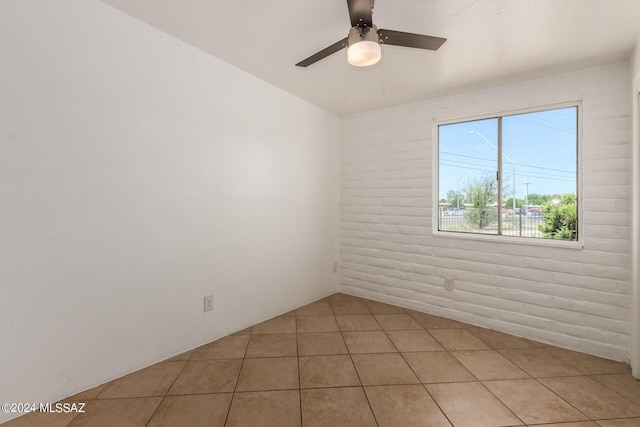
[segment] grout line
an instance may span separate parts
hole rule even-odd
[[[349,348],[346,343],[343,332],[339,326],[341,338],[342,337],[348,355],[359,382],[361,390],[364,395],[372,415],[375,423],[378,427],[380,425],[378,421],[370,401],[368,396],[364,388],[360,374],[357,369],[353,360],[353,356]],[[377,323],[377,321],[365,304],[365,307],[369,313],[374,319]],[[333,308],[333,304],[330,303],[331,307],[334,312],[334,319],[336,314]],[[337,317],[336,322],[337,324]]]
[[[300,359],[300,353],[298,337],[298,329],[297,325],[298,321],[298,317],[296,313],[295,320],[295,329],[296,333],[295,337],[296,341],[296,354],[298,378],[298,389],[299,403],[300,421],[300,425],[303,426],[303,419],[302,396],[301,380]]]
[[[585,416],[588,420],[593,420],[593,419],[581,410],[550,388],[540,381],[538,377],[534,377],[533,379],[539,384],[541,385],[559,398],[577,411],[581,414]],[[544,378],[567,378],[565,377],[558,376],[556,377],[541,377]]]
[[[434,397],[429,391],[427,387],[427,384],[421,383],[422,386],[432,400],[436,406],[447,420],[451,426],[455,426],[455,425]]]
[[[253,335],[253,326],[250,326],[251,329],[244,352],[244,353],[237,376],[236,381],[229,405],[226,416],[225,415],[224,425],[226,425],[229,417],[231,407],[232,407],[236,392],[242,370],[251,339]]]
[[[420,324],[423,330],[429,334],[437,343],[443,347],[445,351],[461,364],[462,367],[469,372],[469,374],[476,380],[472,382],[481,384],[483,388],[496,398],[511,414],[525,425],[524,421],[518,416],[503,402],[488,389],[477,376],[461,363],[455,356],[452,350],[447,349],[436,337],[430,334],[427,328]],[[383,328],[384,333],[394,346],[406,364],[418,380],[420,385],[422,386],[429,395],[443,415],[448,420],[451,425],[454,425],[452,421],[427,388],[427,384],[421,382],[419,377],[411,365],[406,359],[403,353],[399,351],[399,350],[389,334],[390,330],[385,329]],[[473,351],[495,351],[492,347],[483,341],[478,337],[474,335],[475,339],[476,338],[489,347],[489,349],[484,349],[470,350]],[[441,383],[439,384],[449,384],[454,383],[450,381]],[[410,317],[415,321],[419,323],[414,317],[409,314]],[[466,329],[464,328],[448,328],[451,329]],[[419,329],[410,329],[414,331]],[[446,328],[438,328],[442,330]]]
[[[501,404],[513,415],[519,420],[520,420],[523,425],[527,425],[528,424],[524,422],[524,420],[519,417],[510,407],[497,396],[481,381],[479,381],[479,382],[484,389],[488,392]]]
[[[385,334],[402,358],[405,363],[409,368],[418,381],[420,386],[425,390],[436,406],[441,413],[449,423],[452,427],[454,424],[444,410],[436,400],[431,394],[427,388],[425,383],[422,383],[419,376],[411,365],[406,359],[403,353],[399,351],[396,345],[388,334],[386,330],[382,329]],[[414,317],[407,313],[413,320],[420,324],[424,331],[436,341],[439,345],[443,347],[444,351],[450,353],[437,339],[430,334],[426,328],[417,321]]]
[[[184,362],[183,366],[180,370],[167,389],[165,393],[161,396],[162,398],[160,402],[153,412],[150,417],[145,424],[146,427],[151,421],[164,401],[168,394],[171,389],[174,385],[177,380],[184,371],[190,359],[193,354],[193,351],[186,360],[182,362]],[[162,363],[164,362],[160,362],[158,363]]]
[[[601,386],[621,397],[621,398],[634,405],[640,407],[640,404],[635,403],[635,402],[628,397],[628,394],[622,394],[615,390],[609,387],[608,385],[601,383],[594,378],[592,377],[597,376],[618,375],[622,375],[620,374],[586,374],[585,376],[589,378],[600,386]],[[621,374],[624,375],[626,374]]]
[[[358,313],[337,314],[333,304],[340,304],[340,302],[332,303],[330,295],[317,301],[326,301],[331,309],[332,315],[322,314],[311,314],[301,315],[301,317],[316,316],[332,316],[338,327],[338,331],[342,339],[347,353],[337,353],[334,355],[348,355],[360,384],[359,386],[310,387],[305,389],[320,389],[334,388],[338,389],[359,387],[364,394],[376,424],[379,424],[359,373],[353,359],[354,355],[399,354],[419,382],[416,384],[381,384],[368,386],[366,387],[388,386],[421,385],[426,391],[430,397],[447,420],[453,425],[453,424],[447,415],[426,387],[431,384],[448,384],[472,382],[478,382],[493,396],[503,405],[518,419],[524,423],[524,421],[517,415],[497,396],[480,380],[460,362],[463,367],[468,371],[475,381],[449,381],[437,383],[422,383],[419,378],[414,369],[407,361],[403,352],[400,352],[398,348],[391,338],[390,333],[396,331],[384,329],[376,316],[383,315],[393,315],[402,313],[373,313],[371,308],[367,305],[367,301],[373,301],[358,296],[354,296],[355,300],[365,306],[368,314]],[[253,332],[253,326],[244,329],[250,329],[249,334],[243,334],[239,336],[249,336],[246,344],[242,358],[210,359],[193,359],[196,349],[192,349],[186,360],[177,360],[170,363],[181,362],[184,364],[165,392],[161,395],[151,396],[118,397],[101,399],[97,397],[113,386],[113,383],[118,379],[107,382],[110,383],[94,397],[88,400],[87,407],[93,402],[97,400],[127,400],[149,398],[161,398],[159,403],[145,424],[148,425],[157,413],[166,398],[171,397],[227,394],[231,394],[231,397],[225,419],[225,425],[228,421],[231,407],[235,398],[240,377],[244,365],[244,361],[248,359],[261,359],[291,357],[293,356],[273,356],[247,357],[248,350],[252,335],[275,335],[273,334],[261,334]],[[188,365],[193,362],[217,360],[237,360],[241,359],[240,367],[238,371],[233,391],[229,392],[189,393],[188,394],[172,395],[168,394]],[[515,362],[503,354],[500,350],[538,350],[547,349],[547,347],[540,347],[514,348],[510,347],[500,348],[495,348],[489,345],[488,347],[517,367],[527,374],[529,378],[516,379],[518,380],[527,379],[532,379],[549,391],[589,420],[596,421],[576,407],[549,387],[542,383],[541,380],[547,378],[551,379],[555,378],[558,379],[573,377],[577,378],[582,377],[589,378],[603,387],[619,396],[625,400],[637,406],[634,402],[626,398],[606,385],[598,382],[593,377],[597,375],[605,375],[624,374],[629,375],[629,373],[620,373],[586,374],[579,371],[579,374],[569,375],[541,376],[535,377]],[[381,353],[376,352],[356,353],[352,353],[346,344],[344,333],[377,332],[382,331],[390,342],[395,350]],[[380,329],[376,330],[362,330],[346,331],[341,328],[337,321],[337,316],[357,316],[359,315],[371,316]],[[300,363],[300,354],[298,334],[303,333],[298,330],[297,320],[298,316],[294,309],[293,313],[295,332],[296,346],[296,357],[298,373],[298,380],[297,389],[299,393],[300,422],[302,425],[302,393]],[[405,309],[405,314],[418,323],[422,329],[399,329],[399,331],[418,331],[423,330],[427,332],[437,343],[441,345],[448,354],[458,360],[451,350],[446,349],[415,316],[411,314],[410,309]],[[469,329],[474,325],[467,326],[464,323],[462,328],[432,328],[436,330],[469,330],[474,337],[483,342],[484,342],[480,337],[474,334]],[[288,389],[264,390],[254,390],[246,392],[269,392],[289,390],[291,391],[296,389]],[[434,351],[412,351],[404,353],[431,353]],[[610,419],[634,419],[638,417],[614,417]],[[515,381],[506,379],[498,379],[494,380],[488,380],[485,382],[498,381]],[[305,355],[310,357],[317,356],[331,356],[335,354],[324,354],[320,355]],[[463,351],[487,351],[488,349],[478,350],[460,350]],[[78,415],[68,422],[72,424]],[[349,295],[339,293],[331,295]],[[310,334],[323,332],[307,332]],[[215,340],[202,346],[209,344],[219,340]],[[286,313],[277,317],[289,315]],[[168,361],[165,360],[157,363],[163,363]],[[59,400],[62,401],[69,398]]]

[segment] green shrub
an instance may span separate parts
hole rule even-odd
[[[573,194],[567,194],[556,200],[556,203],[552,202],[548,202],[542,207],[545,213],[544,222],[539,225],[539,229],[546,237],[555,239],[570,240],[577,240],[578,227],[577,214],[577,207],[576,196]]]

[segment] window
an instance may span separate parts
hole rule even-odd
[[[494,117],[477,120],[443,124],[438,126],[438,231],[468,233],[537,239],[558,239],[568,241],[578,241],[578,105]]]

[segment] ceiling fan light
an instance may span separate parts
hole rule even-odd
[[[365,67],[373,65],[379,62],[382,56],[377,27],[373,25],[369,27],[352,27],[349,33],[348,39],[347,58],[350,65],[357,67]]]
[[[349,46],[347,50],[347,57],[350,65],[358,67],[364,67],[374,65],[380,61],[382,56],[380,44],[376,41],[370,41],[364,40]]]

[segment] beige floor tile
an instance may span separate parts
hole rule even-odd
[[[319,315],[333,315],[333,311],[328,301],[318,301],[320,302],[315,302],[302,307],[296,310],[296,316]]]
[[[419,312],[413,311],[408,311],[409,314],[422,326],[426,329],[450,329],[461,328],[464,326],[459,322],[441,317]]]
[[[66,401],[87,402],[87,401],[95,399],[105,388],[111,384],[110,382],[92,388],[76,394],[69,397],[64,400]]]
[[[298,350],[300,356],[317,355],[346,354],[349,352],[348,351],[341,333],[337,332],[324,332],[320,333],[302,333],[298,334]]]
[[[336,315],[363,314],[370,314],[370,312],[364,303],[359,301],[353,302],[332,302],[331,305],[333,310]]]
[[[332,315],[317,315],[313,316],[301,316],[297,318],[297,329],[298,333],[319,332],[337,332],[340,330],[334,316]]]
[[[409,330],[413,329],[424,330],[424,328],[410,316],[407,314],[378,314],[373,315],[384,330]]]
[[[40,427],[44,426],[49,427],[66,427],[79,413],[59,413],[37,412],[29,413],[2,424],[3,427]]]
[[[406,310],[400,307],[392,305],[374,301],[366,301],[365,304],[366,306],[372,314],[402,314],[406,313]]]
[[[570,365],[582,373],[587,375],[625,373],[630,373],[631,371],[629,365],[623,363],[569,350],[556,347],[549,347],[549,351],[556,357],[565,363]]]
[[[336,315],[336,319],[339,326],[342,331],[370,331],[381,330],[380,326],[373,316],[369,314],[362,315]]]
[[[398,351],[403,352],[428,351],[443,351],[445,350],[429,333],[422,329],[420,330],[406,330],[388,331],[387,334],[390,339],[398,350]]]
[[[422,383],[460,382],[467,381],[476,381],[475,377],[456,359],[448,352],[413,352],[411,353],[402,353],[405,359],[416,374]]]
[[[242,360],[236,359],[229,360],[215,360],[189,361],[184,368],[169,391],[168,395],[197,394],[231,392],[234,390],[242,362]]]
[[[399,353],[383,353],[381,354],[360,354],[352,355],[353,362],[363,385],[383,385],[406,384],[416,384],[420,382],[403,358]]]
[[[596,423],[602,427],[636,427],[640,426],[640,418],[629,418],[627,419],[601,420]]]
[[[85,413],[81,413],[68,425],[71,427],[112,427],[116,426],[121,427],[144,427],[152,416],[162,400],[162,397],[146,397],[144,398],[112,399],[98,400],[92,401]]]
[[[299,388],[298,365],[297,357],[283,357],[280,358],[246,359],[242,366],[236,390],[239,391],[259,391],[276,390],[295,389]]]
[[[620,397],[617,393],[588,377],[583,376],[579,377],[569,377],[547,378],[538,379],[539,381],[572,405],[592,419],[599,419],[633,417],[640,417],[640,406],[635,405],[629,401]]]
[[[325,356],[305,356],[299,358],[300,380],[300,388],[313,388],[334,387],[357,386],[361,385],[350,355],[327,355]]]
[[[251,335],[253,330],[253,327],[249,327],[244,329],[243,329],[232,334],[230,335]]]
[[[162,396],[165,395],[187,362],[161,362],[113,381],[98,395],[98,399],[133,397]]]
[[[579,422],[559,423],[555,423],[549,424],[539,425],[539,427],[600,427],[595,422],[591,421],[582,421],[584,422]]]
[[[345,294],[335,294],[195,349],[184,352],[161,363],[70,397],[63,402],[87,402],[85,414],[52,414],[34,413],[7,423],[7,427],[42,426],[104,426],[220,425],[241,426],[304,426],[413,426],[486,426],[522,425],[553,427],[640,427],[640,382],[632,379],[628,365],[539,343],[448,319]]]
[[[471,350],[490,349],[489,346],[465,329],[432,329],[427,331],[442,345],[448,350]]]
[[[619,394],[620,396],[629,400],[635,404],[640,406],[640,380],[634,379],[631,374],[619,374],[597,375],[590,377],[594,380]]]
[[[530,348],[540,347],[541,344],[530,340],[488,329],[475,327],[467,329],[470,332],[492,348],[495,349],[507,349]]]
[[[286,390],[282,391],[270,391],[235,393],[228,416],[227,427],[295,427],[301,425],[300,404],[300,398],[298,390]]]
[[[459,362],[477,378],[482,381],[489,380],[499,380],[529,378],[529,375],[523,371],[500,354],[494,350],[474,350],[472,351],[455,351],[451,352],[453,356],[457,358]]]
[[[488,381],[483,384],[526,424],[556,423],[588,420],[588,418],[537,381],[533,379],[524,379],[520,380]]]
[[[252,334],[282,334],[295,333],[296,329],[295,316],[289,315],[282,315],[266,321],[253,326],[252,330]]]
[[[494,426],[492,427],[523,425],[516,416],[496,398],[481,384],[477,383],[464,383],[430,384],[426,386],[428,391],[451,422],[457,427],[481,427]]]
[[[296,356],[297,354],[296,334],[277,334],[255,334],[251,335],[245,357],[249,358],[264,357],[275,357]],[[294,319],[294,326],[295,324],[295,316]]]
[[[248,335],[230,335],[195,349],[192,353],[191,360],[224,359],[244,358],[250,336]]]
[[[370,300],[355,296],[342,293],[339,293],[331,295],[326,300],[332,304],[338,303],[353,302],[368,302],[372,300]]]
[[[169,396],[164,399],[149,422],[148,427],[171,427],[178,426],[201,427],[223,427],[231,401],[232,393],[225,393],[223,394],[212,394],[181,396]]]
[[[397,350],[384,332],[380,331],[367,331],[363,332],[343,332],[344,339],[351,354],[366,353],[375,353],[396,352]]]
[[[498,350],[498,352],[533,377],[544,377],[571,376],[580,375],[580,372],[574,369],[569,365],[558,359],[546,348],[531,348],[529,349],[512,349]]]
[[[305,427],[376,427],[376,422],[362,388],[358,387],[346,387],[344,388],[306,389],[301,391],[302,420]]]
[[[399,426],[406,427],[447,427],[452,426],[422,385],[397,385],[395,386],[377,386],[365,387],[365,392],[377,421],[380,427],[393,427]]]

